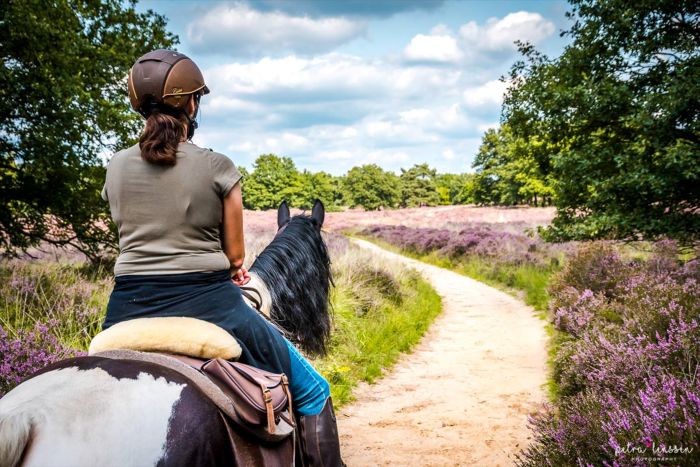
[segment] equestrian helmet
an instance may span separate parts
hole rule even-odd
[[[148,53],[140,57],[135,63],[129,72],[127,81],[130,101],[133,109],[147,118],[154,109],[164,105],[176,110],[183,110],[191,95],[196,94],[200,96],[210,93],[199,67],[190,58],[183,54],[175,51],[160,49]]]

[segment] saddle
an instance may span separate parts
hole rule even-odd
[[[166,367],[183,375],[218,407],[226,422],[235,452],[240,440],[234,433],[243,431],[247,438],[270,445],[280,445],[272,449],[264,449],[266,456],[252,456],[266,464],[271,455],[275,459],[271,465],[282,465],[294,459],[294,438],[295,426],[287,377],[283,374],[275,374],[240,363],[228,361],[240,357],[241,350],[236,340],[227,332],[214,324],[193,318],[179,317],[156,317],[135,319],[119,323],[98,334],[90,344],[89,355],[115,359],[143,361]],[[251,459],[251,452],[246,452],[241,459]]]

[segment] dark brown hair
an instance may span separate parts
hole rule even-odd
[[[147,162],[159,165],[173,166],[176,162],[176,156],[178,145],[185,133],[182,120],[167,114],[159,112],[154,112],[147,118],[144,130],[139,140],[142,158]]]

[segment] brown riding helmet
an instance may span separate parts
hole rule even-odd
[[[128,77],[128,86],[129,96],[132,108],[146,117],[150,114],[154,107],[163,104],[177,110],[182,110],[192,94],[204,95],[209,93],[201,71],[193,61],[185,55],[171,50],[160,49],[148,53],[139,58],[130,70]]]

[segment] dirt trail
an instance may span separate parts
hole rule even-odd
[[[400,261],[418,270],[430,281],[442,298],[444,310],[412,353],[403,356],[389,375],[373,385],[361,385],[356,392],[357,401],[340,410],[338,421],[344,460],[350,466],[383,465],[474,465],[483,466],[512,465],[514,453],[528,443],[527,417],[545,398],[544,385],[546,378],[546,336],[543,322],[534,316],[532,309],[505,293],[456,273],[395,254],[363,241],[356,241],[360,246]]]

